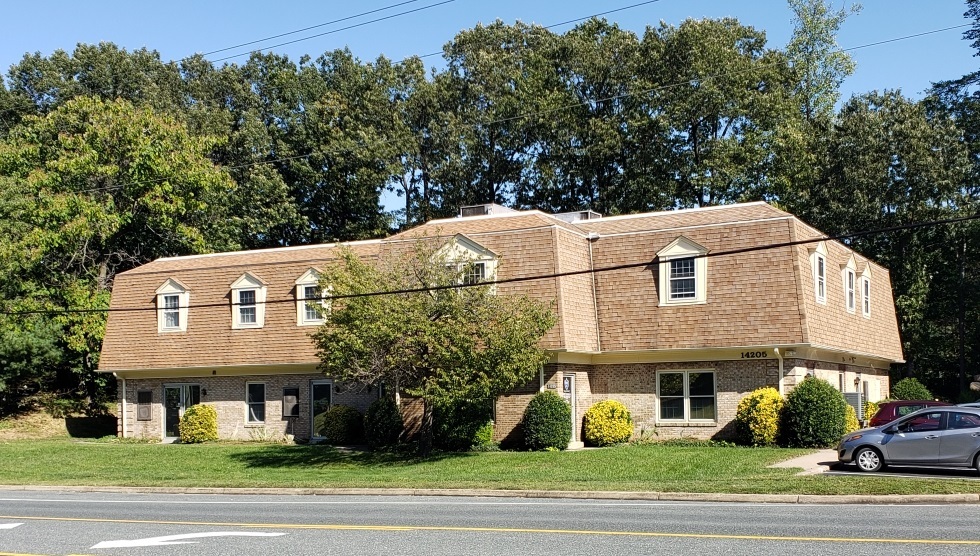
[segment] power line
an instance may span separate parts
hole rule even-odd
[[[656,266],[656,259],[590,269],[521,277],[465,284],[445,285],[340,295],[331,295],[318,298],[307,298],[299,301],[327,301],[331,300],[408,294],[476,287],[482,287],[600,273]],[[839,241],[880,234],[980,220],[980,215],[969,216],[913,223],[829,236],[825,235],[808,239],[766,244],[694,255],[691,258],[713,258],[804,245],[826,241]],[[9,311],[1,311],[0,315],[16,316],[138,312],[160,311],[155,307],[124,307],[122,308]],[[227,308],[229,303],[211,303],[178,307],[178,309]],[[285,303],[297,303],[297,298],[260,301],[248,306]],[[238,306],[242,304],[233,302],[230,306]]]
[[[263,49],[270,49],[300,42],[347,30],[364,26],[369,24],[387,20],[454,2],[457,0],[445,0],[422,7],[409,10],[363,22],[305,37],[272,45],[266,47]],[[239,57],[261,51],[259,50],[254,50],[211,60],[217,62]]]
[[[342,22],[357,18],[420,1],[421,0],[408,0],[405,1],[349,16],[291,31],[227,47],[202,53],[202,56],[207,56],[218,53],[282,37],[299,33],[317,28]]]

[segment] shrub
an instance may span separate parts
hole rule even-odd
[[[932,400],[934,395],[920,382],[915,378],[909,377],[898,381],[892,388],[891,396],[898,400]]]
[[[571,416],[571,409],[569,404],[560,396],[551,390],[538,393],[534,396],[525,410],[522,422],[526,448],[533,450],[564,450],[568,445],[572,435]]]
[[[187,408],[180,420],[179,427],[179,434],[181,443],[199,443],[216,440],[218,437],[217,414],[216,410],[212,405],[198,404]]]
[[[584,433],[585,441],[592,445],[599,446],[606,446],[629,441],[633,434],[633,423],[630,413],[623,403],[613,400],[604,400],[592,405],[586,412],[584,416]]]
[[[843,395],[826,381],[810,376],[794,388],[787,397],[781,425],[784,442],[791,447],[826,447],[836,444],[845,433],[847,405]]]
[[[778,438],[781,413],[785,404],[784,398],[774,387],[764,387],[755,390],[738,403],[735,421],[736,433],[740,442],[753,446],[771,446],[776,444]]]
[[[879,402],[865,401],[863,406],[864,412],[864,420],[869,421],[879,409]]]
[[[492,400],[476,398],[477,399],[457,398],[437,404],[433,411],[433,421],[434,445],[444,450],[457,451],[466,451],[476,444],[476,436],[479,430],[491,419],[493,404]]]
[[[473,442],[470,449],[474,451],[495,451],[500,449],[498,443],[494,441],[494,421],[491,419],[479,428],[477,430],[473,438]]]
[[[846,405],[845,423],[845,427],[844,434],[850,433],[860,429],[861,427],[857,417],[856,410],[850,405]]]
[[[335,405],[315,418],[320,422],[315,424],[315,429],[321,432],[326,443],[334,445],[353,444],[359,442],[363,435],[363,417],[357,409],[344,405]]]
[[[382,397],[371,403],[364,416],[364,436],[367,443],[373,447],[382,447],[391,446],[397,443],[404,428],[404,422],[403,417],[393,398],[387,397]]]

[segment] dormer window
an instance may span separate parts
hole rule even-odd
[[[175,332],[185,332],[187,327],[189,300],[189,289],[180,282],[174,279],[169,279],[155,291],[156,296],[158,324],[158,333]]]
[[[329,309],[325,298],[325,293],[320,286],[320,273],[315,269],[311,268],[296,280],[295,284],[297,326],[323,324],[325,311]]]
[[[266,295],[266,286],[264,282],[250,273],[245,273],[231,284],[232,318],[232,329],[261,328],[264,324],[265,305]]]
[[[827,294],[827,251],[825,243],[821,241],[810,253],[814,284],[814,291],[816,303],[826,304]]]
[[[678,238],[657,253],[659,274],[658,294],[661,306],[699,304],[706,303],[707,275],[707,259],[705,255],[709,252],[706,248],[683,236]]]
[[[856,312],[857,298],[857,283],[855,270],[856,266],[852,255],[842,269],[843,285],[845,296],[845,304],[846,310],[850,313]]]
[[[468,285],[486,282],[492,282],[495,278],[497,263],[497,255],[474,241],[461,234],[457,234],[454,238],[440,249],[436,254],[436,258],[444,263],[448,269],[458,273],[458,280],[460,284]]]
[[[867,265],[861,277],[861,295],[862,315],[866,318],[871,318],[871,280],[872,274],[870,265]]]

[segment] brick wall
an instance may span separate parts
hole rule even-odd
[[[218,415],[218,433],[220,439],[246,440],[272,438],[279,438],[285,434],[293,434],[298,439],[309,439],[311,430],[310,417],[310,387],[313,380],[324,380],[323,374],[293,374],[289,375],[217,376],[180,379],[130,379],[126,381],[126,437],[164,439],[164,385],[175,384],[198,384],[201,388],[201,402],[215,407]],[[266,384],[265,422],[258,424],[247,423],[245,396],[246,386],[248,382],[257,382]],[[377,389],[358,391],[341,385],[340,392],[331,391],[331,405],[350,405],[363,413],[371,402],[378,398]],[[299,388],[299,417],[291,418],[282,417],[282,404],[283,388]],[[137,421],[137,392],[143,390],[152,391],[151,421]],[[120,380],[119,391],[118,415],[122,415],[122,404],[123,388]],[[122,419],[119,419],[119,432],[122,436]]]

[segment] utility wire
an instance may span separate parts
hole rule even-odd
[[[316,298],[306,298],[300,301],[327,301],[331,300],[419,293],[477,287],[482,287],[608,272],[637,268],[656,267],[659,262],[651,260],[590,269],[478,282],[469,284],[456,284],[339,295],[329,295]],[[969,216],[913,223],[829,236],[825,235],[808,239],[766,244],[742,248],[718,251],[695,255],[691,258],[713,258],[804,245],[826,241],[839,241],[880,234],[980,220],[980,215]],[[0,314],[14,316],[138,312],[160,311],[157,307],[125,307],[121,308],[8,311],[2,311]],[[176,308],[181,309],[192,309],[222,307],[228,307],[229,303],[209,303]],[[284,303],[296,303],[298,299],[288,298],[247,304],[248,306]],[[240,306],[240,303],[232,302],[230,306]]]
[[[454,2],[457,0],[443,0],[443,1],[425,6],[374,19],[340,28],[309,36],[264,47],[262,50],[275,48],[304,41],[347,30],[364,26],[369,24],[387,20]],[[259,50],[254,50],[211,60],[217,62],[239,57],[261,51]]]
[[[420,1],[421,0],[409,0],[393,4],[376,9],[341,18],[311,26],[247,42],[203,53],[202,56],[207,56],[218,53],[275,39],[334,24],[357,18]]]
[[[539,116],[542,116],[587,105],[591,103],[603,102],[642,95],[687,85],[696,80],[703,81],[736,75],[750,71],[756,71],[757,67],[749,69],[730,71],[663,85],[643,90],[566,105],[538,112],[525,113],[519,115],[485,122],[471,123],[471,127],[492,125]],[[306,158],[319,154],[325,156],[351,153],[352,149],[339,149],[317,150],[307,154],[261,160],[249,163],[232,166],[219,166],[225,169],[240,169],[256,166]],[[846,48],[839,49],[834,52],[846,52],[911,39],[970,26],[973,24],[962,24],[903,36]],[[82,193],[115,190],[132,185],[139,185],[166,181],[171,178],[158,178],[156,179],[132,182],[99,188],[71,191],[75,193]],[[651,1],[618,9],[625,9],[661,0],[650,0]]]

